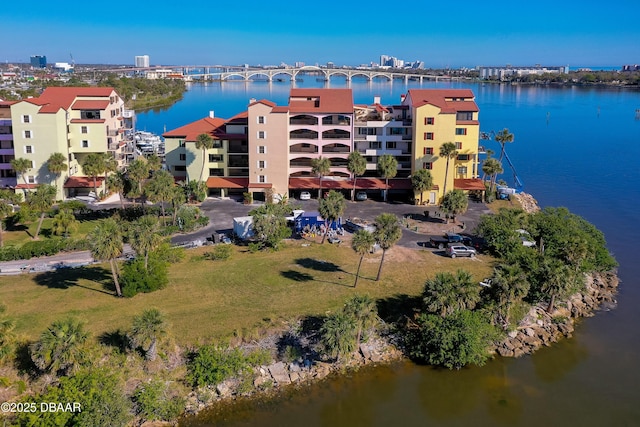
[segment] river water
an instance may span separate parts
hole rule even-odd
[[[383,104],[396,103],[408,88],[471,88],[477,96],[482,131],[498,131],[506,127],[515,135],[515,142],[508,145],[508,152],[527,191],[535,196],[541,206],[565,206],[593,223],[605,233],[609,247],[620,264],[619,273],[621,280],[617,308],[580,321],[573,337],[520,359],[497,358],[483,366],[451,371],[405,363],[384,367],[368,368],[349,375],[334,378],[263,401],[242,401],[216,412],[204,412],[196,418],[182,421],[184,425],[215,426],[428,426],[560,425],[591,426],[640,426],[640,229],[637,223],[640,219],[640,120],[635,116],[640,104],[640,91],[610,88],[546,87],[447,82],[399,83],[331,80],[331,88],[352,87],[355,103],[371,103],[374,96],[381,96]],[[250,98],[267,99],[285,106],[291,85],[287,82],[231,82],[192,85],[182,101],[166,110],[138,114],[138,128],[161,133],[206,116],[213,110],[218,117],[230,117],[246,109]],[[304,82],[296,82],[296,87],[324,87],[314,76],[305,76]],[[510,183],[512,174],[508,169],[503,177]],[[498,144],[487,143],[488,147],[498,151]]]

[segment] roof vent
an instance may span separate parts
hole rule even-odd
[[[210,110],[209,113],[209,118],[213,119],[215,117],[214,110]]]

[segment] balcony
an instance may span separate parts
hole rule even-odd
[[[318,125],[318,118],[311,116],[296,116],[290,118],[289,123],[291,125],[310,125],[314,126]]]
[[[310,130],[304,129],[300,130],[295,130],[290,132],[290,139],[300,139],[317,140],[318,138],[318,132]]]
[[[316,145],[308,144],[294,144],[289,147],[289,153],[292,154],[317,154],[318,152],[318,148]]]
[[[349,146],[340,144],[331,144],[322,147],[322,152],[325,153],[343,153],[347,154],[351,152],[351,150]]]
[[[322,138],[325,139],[350,139],[351,137],[351,133],[347,131],[336,129],[331,129],[333,130],[324,131],[322,134]]]
[[[108,129],[106,131],[106,135],[109,136],[113,137],[118,135],[118,130],[114,130]]]

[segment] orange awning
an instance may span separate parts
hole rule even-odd
[[[63,186],[65,188],[94,188],[94,182],[92,177],[74,176],[70,176],[66,181]],[[96,185],[101,187],[104,177],[96,177]]]
[[[224,188],[239,189],[248,188],[249,182],[248,178],[222,177],[209,177],[206,182],[208,188]]]
[[[454,188],[461,190],[468,190],[485,191],[486,188],[482,180],[478,178],[474,178],[472,179],[454,179]]]

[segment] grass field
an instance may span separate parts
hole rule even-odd
[[[18,246],[32,240],[32,236],[34,236],[36,232],[38,224],[38,219],[26,225],[17,225],[3,233],[4,244],[7,246]],[[96,227],[98,220],[93,220],[89,221],[79,221],[78,228],[69,235],[70,238],[82,238]],[[52,230],[53,218],[45,218],[43,221],[42,227],[39,234],[39,239],[43,240],[54,236]]]
[[[381,254],[369,255],[363,263],[360,280],[356,289],[352,288],[358,257],[348,246],[310,244],[305,246],[299,241],[293,241],[277,252],[249,253],[242,247],[234,247],[233,257],[226,261],[208,261],[200,258],[206,247],[188,251],[184,260],[170,267],[170,283],[167,288],[148,294],[141,294],[129,299],[115,298],[110,271],[107,265],[32,275],[0,277],[0,302],[7,306],[7,315],[16,320],[16,332],[28,339],[35,339],[54,320],[70,314],[86,321],[88,329],[95,335],[129,328],[133,318],[147,308],[155,307],[162,311],[170,322],[173,335],[180,344],[193,344],[214,338],[255,335],[261,328],[276,327],[286,321],[303,315],[322,315],[341,306],[346,299],[355,294],[367,294],[378,299],[393,299],[402,295],[418,295],[422,290],[425,280],[439,271],[452,271],[465,267],[478,281],[491,273],[493,259],[482,255],[475,259],[450,259],[428,251],[393,248],[388,251],[381,282],[374,282]]]

